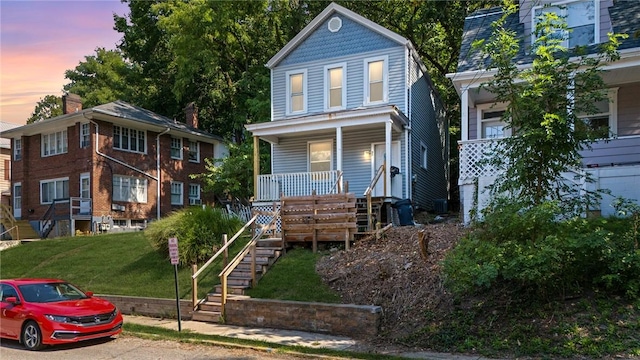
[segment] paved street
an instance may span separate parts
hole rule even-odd
[[[49,347],[37,352],[25,350],[18,342],[1,339],[0,345],[0,360],[30,360],[34,359],[41,360],[73,360],[128,359],[145,360],[170,359],[174,360],[225,359],[237,360],[264,359],[283,360],[304,359],[301,357],[272,353],[250,349],[226,348],[215,346],[196,345],[180,343],[176,341],[155,341],[126,336],[121,336],[117,339],[89,341],[77,344]]]

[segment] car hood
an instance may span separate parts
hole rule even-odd
[[[77,316],[85,316],[106,313],[113,311],[115,306],[108,301],[93,297],[85,299],[62,301],[57,302],[37,304],[37,307],[40,308],[43,313],[54,315]]]

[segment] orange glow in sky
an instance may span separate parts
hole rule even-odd
[[[61,96],[63,86],[69,82],[64,76],[64,71],[73,69],[88,56],[95,55],[96,48],[114,49],[119,42],[122,34],[114,30],[113,14],[124,15],[129,13],[128,6],[117,0],[32,1],[28,0],[0,0],[0,121],[18,124],[25,124],[28,117],[32,114],[37,102],[47,95]]]

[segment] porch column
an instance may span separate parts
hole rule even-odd
[[[258,198],[258,175],[260,174],[259,143],[259,136],[253,136],[253,171],[254,193],[254,198]]]
[[[461,95],[461,141],[469,140],[468,130],[469,122],[469,110],[468,87],[463,87]]]
[[[343,149],[342,128],[337,126],[336,131],[336,153],[337,151],[336,158],[336,169],[339,173],[340,172],[342,171]],[[340,185],[340,189],[343,189],[343,183],[342,185],[343,178],[341,177],[339,181]]]
[[[385,160],[384,187],[385,197],[391,197],[391,179],[390,174],[391,158],[392,126],[392,121],[389,119],[385,124]]]

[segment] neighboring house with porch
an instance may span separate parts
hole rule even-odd
[[[9,200],[10,200],[11,168],[11,140],[0,138],[0,189],[1,199],[0,203],[6,205],[10,205]],[[0,134],[21,125],[0,121]]]
[[[368,188],[372,186],[371,196],[379,201],[382,209],[390,209],[390,205],[400,200],[410,199],[415,207],[432,210],[436,201],[446,201],[448,194],[448,129],[443,106],[418,54],[409,40],[335,3],[331,3],[296,36],[271,58],[266,65],[271,70],[271,122],[246,125],[254,138],[254,151],[257,152],[259,141],[267,141],[271,146],[271,174],[262,174],[258,166],[254,166],[255,183],[254,206],[269,206],[283,196],[319,195],[343,191],[347,185],[350,192],[362,199]],[[381,211],[381,222],[390,222],[389,211]],[[371,183],[378,172],[380,177],[376,184]]]
[[[520,51],[515,60],[524,67],[532,61],[529,51],[534,37],[532,33],[537,16],[546,11],[554,11],[565,17],[570,31],[566,36],[565,45],[570,48],[576,45],[584,45],[596,52],[597,44],[607,41],[609,32],[629,34],[629,38],[623,41],[619,48],[620,60],[606,66],[603,78],[609,88],[609,100],[596,105],[602,113],[589,116],[591,125],[609,127],[610,137],[593,144],[593,149],[582,151],[582,172],[590,173],[596,182],[583,185],[590,190],[609,189],[614,196],[605,195],[596,210],[607,216],[614,213],[611,203],[616,195],[640,201],[640,104],[637,100],[640,90],[640,1],[588,0],[551,1],[521,0],[519,10],[506,21],[507,26],[518,34],[520,42]],[[490,38],[492,29],[491,24],[503,15],[501,8],[491,8],[478,11],[466,18],[457,72],[448,75],[461,97],[461,112],[460,169],[459,180],[461,208],[466,222],[470,222],[470,211],[476,204],[480,206],[488,199],[488,192],[482,191],[494,181],[497,171],[490,166],[481,163],[492,143],[501,137],[512,135],[500,118],[505,105],[494,104],[494,95],[481,88],[481,84],[492,77],[492,72],[485,69],[486,60],[481,55],[479,50],[472,47],[473,41]]]
[[[186,123],[176,121],[122,101],[117,101],[82,110],[81,99],[75,94],[63,96],[63,115],[19,127],[2,132],[1,137],[11,141],[12,166],[11,175],[12,215],[18,220],[28,221],[41,237],[65,235],[73,235],[79,232],[113,231],[143,228],[149,220],[156,219],[182,207],[201,204],[213,199],[203,198],[201,181],[189,177],[205,171],[204,158],[220,158],[228,154],[223,139],[198,129],[197,110],[192,103],[186,109]]]

